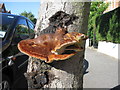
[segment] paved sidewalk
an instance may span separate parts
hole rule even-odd
[[[87,48],[85,52],[86,66],[88,66],[88,69],[85,71],[89,71],[85,73],[87,74],[84,74],[84,78],[83,85],[84,88],[112,88],[118,85],[118,60],[114,58],[107,55],[101,53],[94,49]]]

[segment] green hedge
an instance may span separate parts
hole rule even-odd
[[[114,10],[104,14],[98,17],[97,16],[96,23],[96,28],[97,26],[96,31],[96,37],[97,41],[107,41],[115,43],[120,43],[120,7],[119,7]]]

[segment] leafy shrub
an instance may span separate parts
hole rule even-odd
[[[118,7],[118,8],[114,10],[104,14],[98,17],[97,16],[96,23],[96,28],[97,26],[96,31],[96,39],[99,41],[107,41],[115,43],[120,43],[120,13],[119,15],[120,11],[120,7]]]
[[[96,18],[103,14],[104,10],[105,11],[109,4],[107,4],[103,2],[91,2],[90,12],[88,24],[88,33],[87,34],[89,37],[93,42],[93,46],[96,45],[97,45],[96,34],[97,31],[95,30],[98,29],[99,25],[97,28],[96,23],[97,25],[96,20]]]

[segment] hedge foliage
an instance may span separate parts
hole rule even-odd
[[[103,13],[107,8],[109,4],[110,3],[98,2],[91,2],[90,13],[88,23],[88,30],[87,34],[92,41],[94,47],[94,45],[97,45],[96,34],[96,18],[103,14]]]
[[[96,23],[96,40],[99,41],[107,41],[115,43],[120,43],[120,7],[119,7],[114,10],[99,16],[98,18],[97,16]]]

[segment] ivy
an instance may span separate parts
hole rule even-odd
[[[97,30],[96,37],[98,38],[95,38],[99,41],[105,41],[103,40],[110,42],[116,43],[120,43],[120,13],[119,15],[120,11],[120,7],[119,7],[114,10],[110,12],[106,13],[102,15],[97,18],[98,19],[97,22],[98,23],[97,26],[96,32]]]
[[[88,33],[87,33],[90,39],[93,41],[93,45],[97,43],[99,41],[106,41],[116,43],[120,43],[120,7],[119,7],[114,10],[104,14],[102,13],[105,11],[109,4],[107,4],[103,2],[91,2],[90,12],[88,24]]]
[[[96,22],[96,20],[99,16],[103,14],[104,11],[105,11],[109,4],[107,4],[103,2],[91,2],[91,7],[90,7],[90,15],[89,15],[89,21],[88,21],[88,33],[87,34],[88,34],[89,38],[93,41],[93,44],[96,44],[97,43],[97,40],[96,37],[98,37],[98,36],[96,36],[96,34],[98,32],[96,29],[98,29],[99,27],[97,27],[98,22]],[[100,35],[99,36],[100,36]]]

